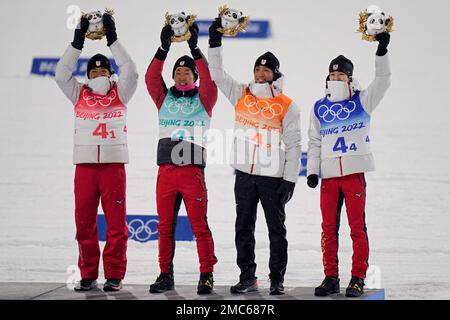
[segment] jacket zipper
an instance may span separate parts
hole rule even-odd
[[[100,145],[97,146],[98,148],[97,152],[98,150],[98,155],[97,153],[98,157],[98,163],[100,163]]]
[[[340,167],[340,175],[343,176],[342,161],[342,157],[339,157]]]

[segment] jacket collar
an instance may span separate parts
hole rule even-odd
[[[272,98],[281,94],[283,90],[284,82],[284,75],[283,75],[275,81],[274,80],[271,84],[267,83],[261,84],[257,83],[253,80],[249,83],[248,87],[250,91],[255,97],[262,98]]]
[[[177,87],[173,86],[170,89],[171,93],[177,98],[184,97],[191,97],[195,96],[198,92],[198,87],[195,88],[191,90],[183,92],[175,88]]]
[[[332,102],[342,101],[350,99],[356,92],[361,91],[361,87],[359,82],[356,78],[352,78],[352,80],[349,85],[350,89],[350,95],[347,99],[343,99],[340,94],[334,94],[331,89],[326,86],[325,91],[325,95],[328,100]],[[335,97],[336,95],[336,98],[332,98]]]

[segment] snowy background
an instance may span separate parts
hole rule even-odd
[[[72,147],[73,118],[70,104],[50,77],[29,76],[33,57],[60,57],[74,36],[66,25],[70,16],[66,9],[71,5],[78,5],[86,12],[107,7],[115,9],[118,36],[137,64],[140,78],[136,94],[129,104],[128,122],[130,163],[127,167],[127,205],[129,214],[156,214],[155,188],[157,129],[157,111],[146,90],[144,80],[145,71],[158,46],[164,12],[186,11],[198,14],[199,19],[213,18],[223,1],[15,1],[0,1],[0,24],[2,47],[0,54],[0,196],[0,281],[66,282],[69,276],[66,270],[77,263],[74,217]],[[450,4],[449,0],[409,1],[377,0],[377,4],[396,19],[391,40],[392,85],[372,119],[372,144],[377,166],[377,172],[367,174],[368,196],[366,215],[370,245],[370,264],[378,267],[381,284],[390,299],[450,299],[450,281],[446,270],[450,270],[450,109],[447,101],[450,47],[447,21]],[[253,18],[271,20],[272,38],[265,40],[223,40],[225,68],[237,81],[251,81],[254,60],[268,49],[279,58],[286,81],[285,92],[302,108],[303,151],[307,149],[307,131],[309,114],[314,101],[321,97],[330,59],[340,54],[349,57],[355,64],[354,75],[365,88],[373,78],[376,44],[362,41],[356,31],[358,13],[373,1],[340,0],[293,1],[285,0],[267,1],[227,1],[228,5],[239,9]],[[289,246],[289,259],[285,285],[315,287],[323,278],[320,247],[320,229],[319,190],[307,188],[304,177],[300,177],[292,200],[287,206],[287,223]],[[239,272],[235,263],[234,230],[235,217],[232,169],[226,164],[212,164],[207,167],[206,180],[209,191],[209,220],[219,261],[215,274],[216,285],[231,285],[237,281]],[[128,270],[125,282],[150,284],[158,274],[157,241],[141,244],[130,240],[128,252]],[[194,241],[178,243],[174,262],[176,283],[195,285],[198,279],[198,263]],[[268,287],[268,237],[264,218],[259,208],[256,236],[257,273],[262,287]],[[341,283],[344,287],[350,279],[351,244],[345,212],[341,219],[340,258]],[[214,112],[211,127],[223,130],[233,127],[233,109],[221,94]],[[176,58],[189,52],[186,42],[173,45],[166,63],[165,80],[171,85],[170,72]],[[95,42],[87,40],[82,56],[89,57],[98,52],[111,56],[105,41]],[[206,55],[208,38],[200,38],[199,45]]]

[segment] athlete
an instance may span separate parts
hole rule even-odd
[[[78,265],[81,273],[81,280],[74,291],[88,291],[97,287],[97,283],[100,254],[97,229],[97,211],[100,200],[105,214],[107,226],[106,244],[103,251],[103,265],[106,281],[103,288],[106,291],[117,291],[121,289],[126,270],[127,259],[126,254],[128,231],[126,224],[126,178],[125,165],[129,160],[128,154],[126,121],[127,105],[136,90],[138,77],[135,64],[117,38],[114,18],[105,13],[102,18],[106,34],[107,44],[121,72],[119,80],[112,80],[113,72],[110,61],[103,54],[96,54],[88,61],[85,85],[72,76],[78,59],[82,51],[89,22],[84,16],[75,31],[73,40],[58,63],[55,78],[59,87],[74,106],[74,115],[75,119],[73,161],[76,166],[74,183],[76,235],[79,251]]]
[[[235,111],[235,123],[232,162],[235,172],[235,195],[236,207],[235,242],[237,253],[237,264],[240,269],[239,283],[230,287],[231,294],[241,294],[258,290],[255,257],[255,238],[254,233],[257,214],[257,203],[261,201],[269,231],[270,249],[269,269],[270,287],[270,295],[284,294],[284,277],[288,260],[285,218],[285,205],[292,197],[299,172],[299,160],[301,153],[300,111],[292,99],[283,93],[283,85],[284,77],[279,70],[279,61],[272,52],[267,52],[256,59],[253,69],[253,80],[248,84],[240,84],[224,71],[222,53],[222,35],[217,29],[221,27],[220,18],[216,18],[209,28],[209,67],[214,81],[233,106]]]
[[[320,190],[320,204],[322,215],[322,231],[321,242],[325,279],[315,290],[315,296],[324,296],[340,292],[338,265],[338,237],[341,209],[345,200],[353,245],[351,279],[346,291],[346,297],[358,297],[363,294],[364,281],[368,267],[369,249],[367,231],[365,220],[366,187],[365,172],[374,171],[374,160],[370,148],[370,125],[371,115],[382,99],[390,85],[390,74],[389,57],[387,49],[390,39],[389,33],[382,33],[375,36],[378,43],[375,61],[375,78],[366,90],[361,90],[353,76],[353,62],[341,55],[331,61],[326,82],[326,96],[316,102],[311,112],[307,168],[307,185],[314,189],[318,184],[320,175],[322,179]]]
[[[174,34],[170,26],[165,26],[160,34],[161,44],[148,68],[145,78],[148,91],[158,110],[159,126],[159,138],[157,154],[158,173],[156,191],[157,208],[158,212],[159,256],[160,274],[150,288],[150,293],[159,293],[174,289],[174,276],[173,261],[175,250],[175,230],[179,208],[183,199],[191,226],[197,242],[197,249],[200,265],[200,277],[197,289],[197,294],[210,294],[213,290],[213,276],[214,266],[217,262],[212,235],[207,222],[207,192],[204,174],[206,163],[206,154],[205,143],[214,105],[217,100],[217,88],[211,78],[206,61],[197,45],[198,39],[198,26],[194,23],[190,29],[191,35],[188,43],[193,59],[186,55],[179,58],[173,67],[172,76],[175,83],[168,89],[162,77],[163,66],[171,45],[171,38]],[[200,86],[195,84],[200,77]]]

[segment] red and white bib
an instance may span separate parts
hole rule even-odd
[[[113,87],[106,95],[97,94],[93,92],[87,87],[83,86],[80,92],[80,96],[74,108],[75,123],[74,142],[77,145],[103,145],[126,144],[127,140],[126,115],[126,105],[119,99],[116,83]]]

